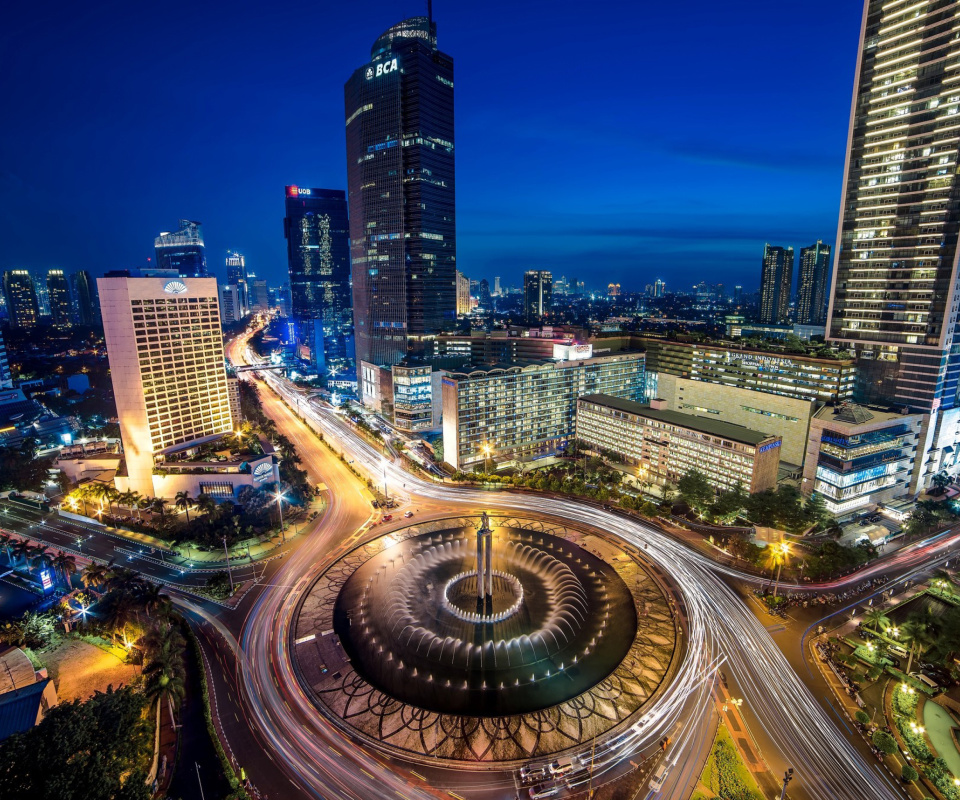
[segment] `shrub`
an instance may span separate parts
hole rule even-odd
[[[873,744],[883,753],[888,755],[896,752],[897,746],[893,737],[889,734],[883,731],[876,731],[873,735],[872,740]]]
[[[909,783],[915,781],[919,777],[918,773],[912,766],[908,765],[904,765],[902,772],[902,780]]]
[[[870,718],[863,710],[858,710],[854,716],[855,719],[859,724],[864,725],[869,724]]]

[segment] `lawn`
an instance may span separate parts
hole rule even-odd
[[[696,790],[690,800],[712,800],[717,797],[723,800],[763,800],[763,796],[754,778],[742,761],[726,726],[721,723]]]

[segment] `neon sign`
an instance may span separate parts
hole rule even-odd
[[[266,481],[273,473],[273,469],[271,464],[267,462],[263,462],[255,467],[253,474],[255,481],[260,482]]]
[[[368,67],[365,74],[367,80],[387,74],[398,70],[398,60],[394,57],[393,59],[377,64],[375,69],[372,67]]]

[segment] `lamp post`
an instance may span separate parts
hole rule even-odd
[[[784,774],[782,791],[780,796],[780,800],[784,800],[786,796],[786,792],[788,783],[793,779],[793,775],[794,771],[793,768],[788,768]]]
[[[278,508],[280,525],[280,529],[282,538],[282,542],[285,543],[285,536],[283,519],[282,512],[282,501],[284,497],[283,493],[279,492],[275,495]]]
[[[383,474],[384,497],[387,502],[389,501],[389,497],[387,479],[387,462],[385,458],[381,460],[381,465]]]
[[[785,542],[780,542],[778,546],[781,548],[781,557],[778,562],[777,574],[773,597],[775,601],[777,595],[782,566],[789,554],[789,545]]]
[[[481,449],[485,457],[485,471],[489,474],[490,470],[490,466],[489,464],[491,452],[491,446],[488,444],[484,444]]]

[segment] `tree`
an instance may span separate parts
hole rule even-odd
[[[887,755],[893,754],[897,749],[896,742],[892,736],[884,731],[878,730],[873,734],[872,739],[873,744],[883,753]]]
[[[879,607],[872,607],[864,616],[865,622],[878,634],[881,627],[886,627],[890,625],[890,620]]]
[[[186,515],[186,520],[188,524],[190,520],[189,515],[189,508],[196,504],[187,490],[177,492],[175,496],[175,504],[177,508],[184,511]]]
[[[33,548],[32,543],[26,539],[19,539],[12,547],[12,554],[14,559],[14,563],[18,562],[22,557],[26,566],[27,563],[32,554]]]
[[[807,501],[803,511],[810,523],[816,526],[826,526],[833,517],[828,510],[823,497],[816,491]]]
[[[56,572],[63,582],[65,587],[69,590],[71,585],[71,576],[77,573],[76,557],[63,551],[58,551],[53,559],[53,565]]]
[[[48,568],[52,568],[54,563],[54,555],[47,546],[39,545],[32,549],[31,557],[31,561],[38,572]]]
[[[209,517],[217,510],[217,502],[208,494],[201,494],[195,503],[197,510],[201,513]]]
[[[867,725],[870,721],[870,716],[860,709],[854,714],[855,721],[861,725]]]
[[[98,692],[86,702],[76,701],[61,704],[49,710],[39,724],[26,732],[12,736],[0,744],[0,793],[9,798],[57,798],[61,800],[148,800],[151,793],[145,782],[146,775],[138,768],[147,760],[152,748],[150,725],[142,718],[147,699],[133,688]]]
[[[13,559],[11,553],[12,546],[16,539],[12,535],[0,530],[0,546],[5,551],[8,562],[12,567],[13,563]]]
[[[764,563],[767,568],[777,570],[775,587],[773,596],[776,600],[778,590],[781,571],[783,565],[786,561],[789,554],[789,549],[786,542],[779,542],[777,543],[769,543],[766,547],[764,553]]]
[[[96,563],[92,563],[83,569],[81,578],[85,587],[100,587],[105,584],[109,573],[108,566]]]
[[[51,612],[41,613],[26,611],[20,618],[8,622],[0,626],[0,641],[18,647],[26,647],[31,649],[40,650],[48,647],[58,641],[56,620]]]
[[[905,672],[909,674],[912,667],[912,662],[915,654],[922,655],[925,647],[932,643],[932,638],[929,633],[928,626],[924,620],[916,615],[911,615],[900,627],[900,636],[903,641],[908,642],[910,646],[907,666]]]
[[[904,764],[901,777],[903,782],[909,783],[917,780],[919,776],[917,770],[908,764]]]
[[[167,501],[162,498],[151,498],[150,509],[153,513],[159,514],[161,518],[161,525],[165,520],[165,516],[167,508]]]
[[[148,698],[159,703],[166,700],[170,709],[171,720],[185,694],[183,662],[183,653],[185,642],[182,636],[169,621],[156,623],[142,640],[147,661],[143,673],[145,680],[145,692]]]
[[[710,509],[711,516],[724,521],[732,521],[741,513],[746,504],[748,496],[739,480],[733,489],[720,492]]]
[[[933,476],[932,481],[934,488],[935,489],[929,493],[936,496],[943,495],[951,482],[950,476],[946,472],[942,471]]]
[[[683,501],[699,512],[705,510],[715,497],[715,490],[713,485],[705,475],[694,468],[680,478],[677,485],[678,490]]]

